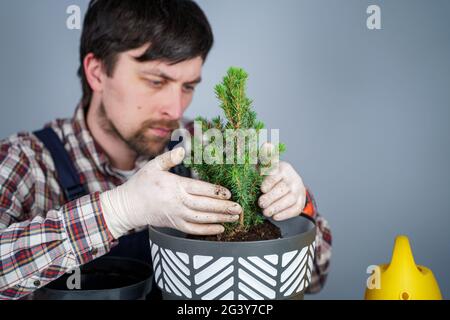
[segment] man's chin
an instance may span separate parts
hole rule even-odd
[[[164,139],[152,137],[147,137],[144,139],[138,139],[134,141],[129,141],[130,147],[140,156],[149,157],[153,158],[163,153],[166,147],[170,140],[171,139]]]
[[[163,153],[167,144],[168,143],[154,144],[154,143],[149,147],[149,144],[143,154],[142,155],[151,157],[155,157]]]

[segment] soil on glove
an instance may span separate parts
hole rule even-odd
[[[258,225],[251,228],[247,231],[238,231],[234,233],[228,234],[221,234],[213,236],[197,236],[191,235],[187,236],[188,239],[203,240],[207,241],[230,242],[248,242],[253,241],[272,240],[281,238],[281,232],[279,228],[270,222],[266,220],[263,224]]]

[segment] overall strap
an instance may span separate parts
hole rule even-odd
[[[169,172],[180,176],[185,177],[191,178],[192,177],[190,169],[186,168],[186,166],[182,163],[170,169]],[[172,151],[175,147],[182,143],[184,139],[182,135],[178,141],[170,141],[167,146],[168,147],[168,151]]]
[[[47,127],[34,133],[42,142],[49,151],[53,159],[59,182],[64,192],[65,196],[68,201],[73,201],[87,194],[85,186],[81,184],[78,172],[75,168],[71,159],[63,144],[55,132],[52,128]]]
[[[68,153],[65,149],[63,144],[54,131],[49,127],[34,133],[44,144],[50,152],[54,161],[58,177],[59,182],[65,193],[67,200],[71,201],[87,194],[86,188],[81,183],[78,174]],[[146,229],[143,231],[134,233],[121,237],[118,245],[111,249],[105,256],[110,256],[137,259],[151,264],[151,252],[148,234],[148,230]]]

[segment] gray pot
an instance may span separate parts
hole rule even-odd
[[[147,294],[151,291],[153,275],[151,266],[141,261],[119,257],[113,257],[103,256],[81,267],[81,290],[69,290],[67,287],[67,280],[70,275],[66,274],[44,287],[34,293],[34,299],[39,300],[144,300]]]
[[[310,219],[301,216],[282,222],[270,221],[281,228],[282,234],[282,239],[252,242],[218,242],[186,239],[184,234],[173,229],[155,228],[150,227],[149,234],[155,282],[162,291],[164,299],[225,300],[241,300],[302,299],[304,291],[310,284],[314,258],[316,227]]]

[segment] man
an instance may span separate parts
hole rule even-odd
[[[72,119],[56,120],[45,127],[54,131],[75,171],[75,177],[85,189],[84,195],[64,187],[65,172],[60,171],[61,162],[55,160],[52,148],[41,133],[18,133],[0,143],[0,299],[17,299],[22,298],[60,277],[66,272],[111,252],[120,247],[125,238],[135,235],[148,225],[170,227],[195,235],[210,235],[224,232],[223,223],[235,221],[243,208],[230,200],[230,190],[191,178],[177,171],[184,156],[184,148],[170,149],[169,142],[172,130],[180,127],[191,128],[182,116],[192,99],[195,88],[200,82],[202,67],[213,44],[213,35],[207,19],[201,9],[191,0],[93,0],[90,4],[85,18],[80,47],[80,75],[83,92],[83,97]],[[292,166],[281,161],[279,173],[265,178],[259,203],[264,214],[277,220],[284,220],[305,213],[315,220],[318,228],[314,274],[310,292],[318,291],[323,285],[328,271],[331,237],[325,221],[317,212],[313,198]]]

